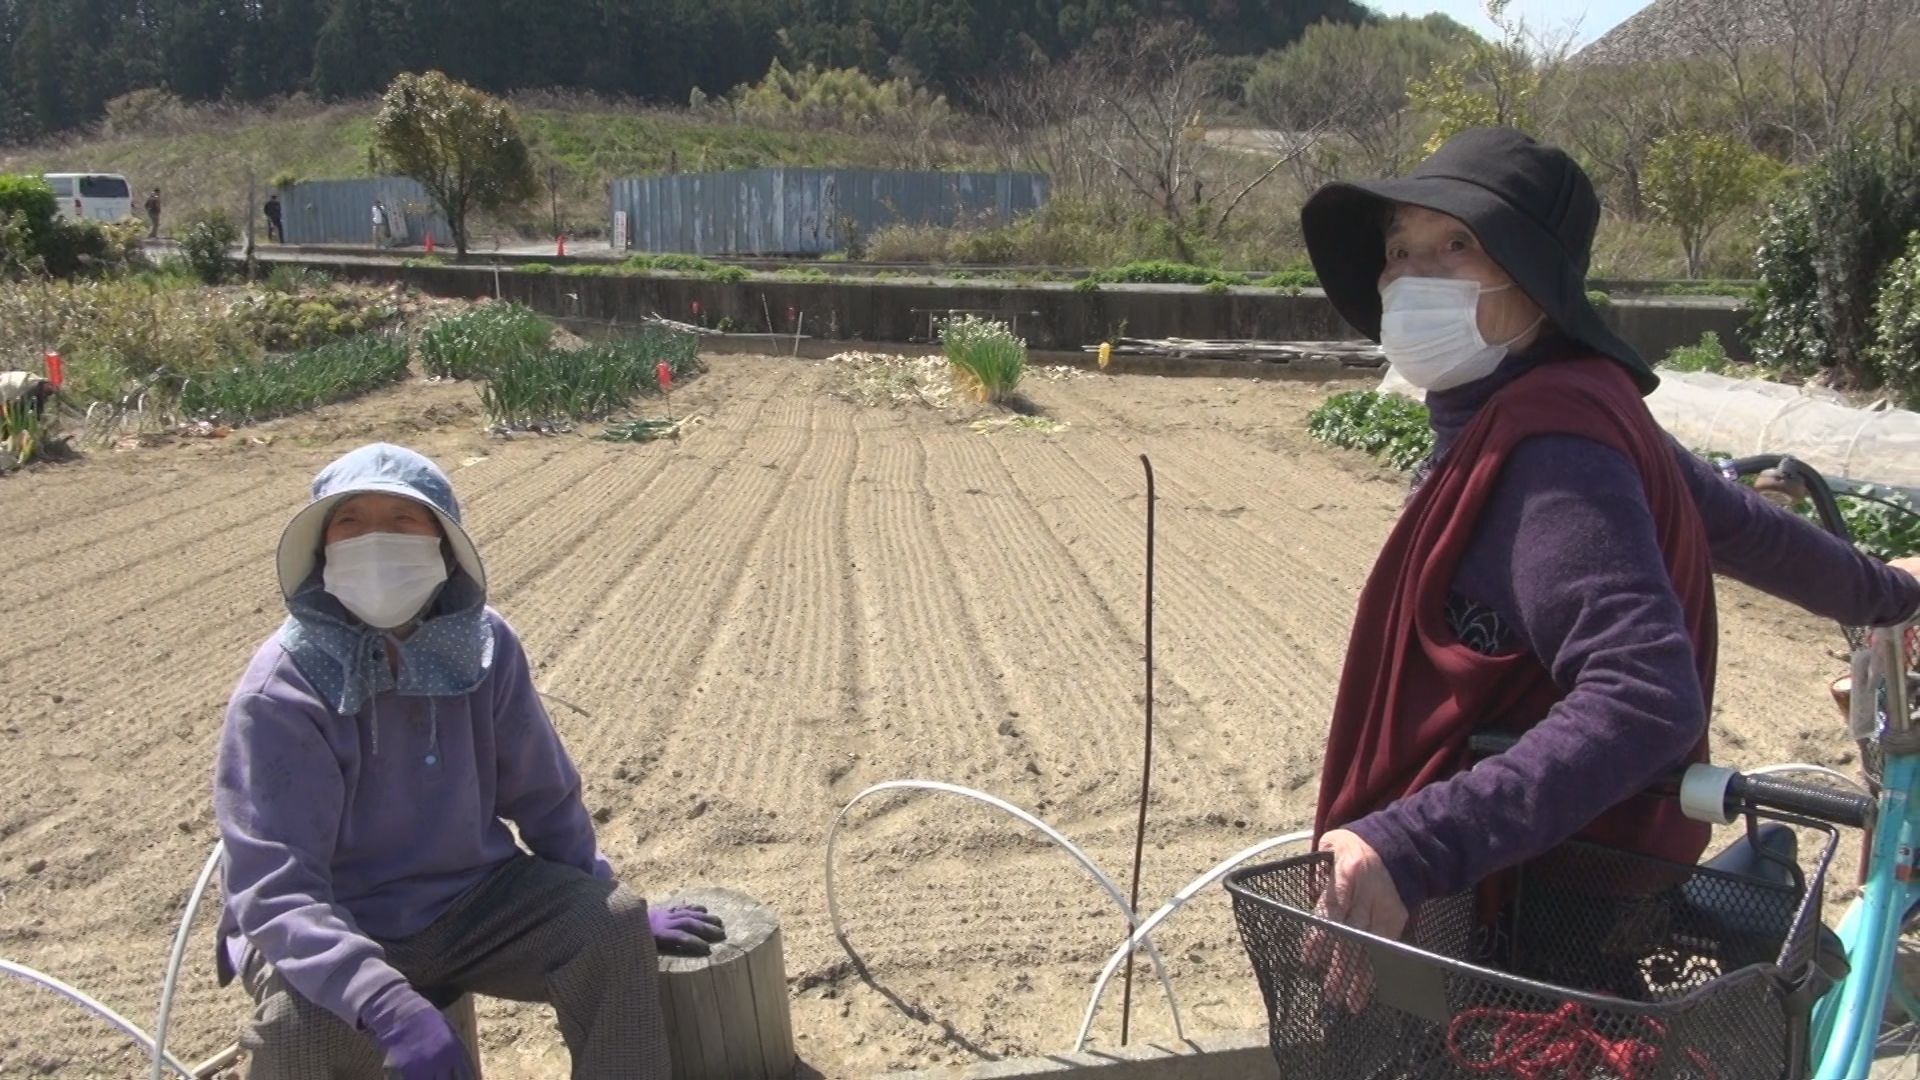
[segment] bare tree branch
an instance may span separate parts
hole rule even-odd
[[[1214,231],[1224,229],[1234,211],[1250,193],[1268,181],[1281,168],[1309,151],[1320,139],[1332,122],[1330,118],[1317,125],[1307,135],[1305,140],[1293,146],[1275,160],[1264,172],[1244,186],[1230,201],[1214,222]]]

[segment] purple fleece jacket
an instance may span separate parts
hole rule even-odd
[[[1700,740],[1708,721],[1681,607],[1668,578],[1638,473],[1625,455],[1576,436],[1541,436],[1522,442],[1506,465],[1454,581],[1453,592],[1493,610],[1513,635],[1512,645],[1538,657],[1566,696],[1511,750],[1351,824],[1380,855],[1407,905],[1469,887],[1496,871],[1542,854],[1671,769]],[[1714,467],[1675,443],[1673,449],[1704,523],[1716,571],[1825,617],[1855,625],[1891,625],[1920,610],[1920,583],[1721,476]],[[1565,354],[1563,345],[1551,344],[1507,360],[1492,376],[1427,398],[1440,458],[1483,404],[1512,380]]]
[[[532,854],[610,879],[581,796],[581,782],[534,689],[525,653],[507,621],[489,607],[485,614],[495,636],[492,666],[476,690],[463,695],[424,697],[381,693],[356,717],[335,716],[298,669],[276,636],[260,648],[230,700],[217,755],[214,811],[226,849],[220,964],[222,983],[231,977],[243,936],[302,995],[356,1026],[368,1001],[405,978],[386,962],[381,942],[412,937],[519,850],[505,822],[512,821]],[[377,722],[381,731],[376,755],[371,731]],[[430,751],[435,722],[439,746]]]

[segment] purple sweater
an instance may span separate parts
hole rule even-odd
[[[489,607],[485,613],[495,635],[494,663],[477,689],[462,696],[424,697],[381,694],[357,717],[335,716],[297,668],[276,637],[260,648],[231,698],[218,748],[214,808],[226,851],[220,963],[223,983],[231,976],[242,936],[300,993],[354,1026],[370,999],[405,978],[386,962],[381,942],[406,938],[422,930],[519,850],[505,822],[512,821],[534,855],[608,878],[581,795],[581,781],[536,695],[523,649],[509,624]],[[428,755],[432,722],[438,723],[438,749]],[[378,754],[372,753],[374,723],[381,725]]]
[[[1512,636],[1511,646],[1537,657],[1566,695],[1512,749],[1350,825],[1380,854],[1405,904],[1470,887],[1490,874],[1543,853],[1667,772],[1698,743],[1708,720],[1681,607],[1668,577],[1638,473],[1625,455],[1579,436],[1538,436],[1519,445],[1504,469],[1454,580],[1453,592],[1493,611]],[[1712,466],[1674,443],[1674,451],[1703,520],[1716,571],[1825,617],[1855,625],[1891,625],[1920,610],[1920,583],[1723,477]],[[1512,358],[1483,380],[1428,396],[1439,458],[1496,390],[1559,354],[1551,346]]]

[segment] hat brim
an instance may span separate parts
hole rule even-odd
[[[404,484],[373,481],[330,494],[309,504],[296,514],[283,531],[277,549],[277,571],[283,596],[290,599],[308,579],[319,561],[326,525],[331,512],[339,503],[358,495],[376,493],[405,498],[424,507],[433,513],[447,539],[459,566],[485,593],[487,581],[483,564],[470,537],[462,526]]]
[[[1586,296],[1584,260],[1563,248],[1554,233],[1484,187],[1451,177],[1431,176],[1328,184],[1316,192],[1301,209],[1302,235],[1323,290],[1343,319],[1372,341],[1380,339],[1381,305],[1379,279],[1385,267],[1385,236],[1392,205],[1408,204],[1446,214],[1467,223],[1487,253],[1546,314],[1550,323],[1563,335],[1621,363],[1633,375],[1643,394],[1651,392],[1660,382],[1645,359],[1610,328]]]

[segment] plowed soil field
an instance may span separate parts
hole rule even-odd
[[[614,445],[577,436],[502,441],[481,435],[471,387],[418,384],[229,437],[109,453],[0,480],[0,955],[65,978],[149,1027],[171,936],[214,831],[209,802],[212,751],[226,696],[253,650],[281,621],[270,554],[316,469],[373,437],[414,444],[449,469],[495,583],[492,600],[520,630],[599,818],[603,845],[624,879],[655,896],[689,884],[731,884],[781,911],[799,1047],[810,1070],[834,1077],[1067,1048],[1094,975],[1124,927],[1092,882],[1054,849],[983,806],[946,796],[883,796],[856,807],[841,838],[839,883],[848,932],[873,977],[858,977],[828,928],[823,841],[837,811],[868,784],[907,777],[948,781],[990,791],[1042,816],[1124,883],[1140,781],[1144,484],[1138,455],[1151,454],[1160,489],[1156,776],[1142,894],[1149,909],[1226,854],[1306,821],[1353,600],[1405,491],[1402,476],[1306,440],[1304,414],[1339,386],[1089,376],[1033,382],[1029,395],[1065,430],[979,432],[951,411],[860,407],[835,397],[832,364],[722,356],[674,402],[705,419],[679,444]],[[1733,584],[1722,584],[1723,658],[1717,744],[1732,763],[1851,760],[1827,693],[1833,628]],[[1221,890],[1212,888],[1158,937],[1193,1034],[1257,1026],[1260,1005]],[[98,1021],[24,984],[0,979],[0,1076],[130,1077],[144,1068]],[[195,936],[172,1047],[194,1061],[228,1044],[249,1007],[241,990],[213,986],[210,910]],[[489,1001],[480,1008],[486,1073],[493,1080],[564,1076],[565,1056],[545,1011]],[[1134,1000],[1137,1036],[1170,1035],[1165,1005],[1145,968]],[[1118,989],[1095,1029],[1098,1043],[1118,1042]]]

